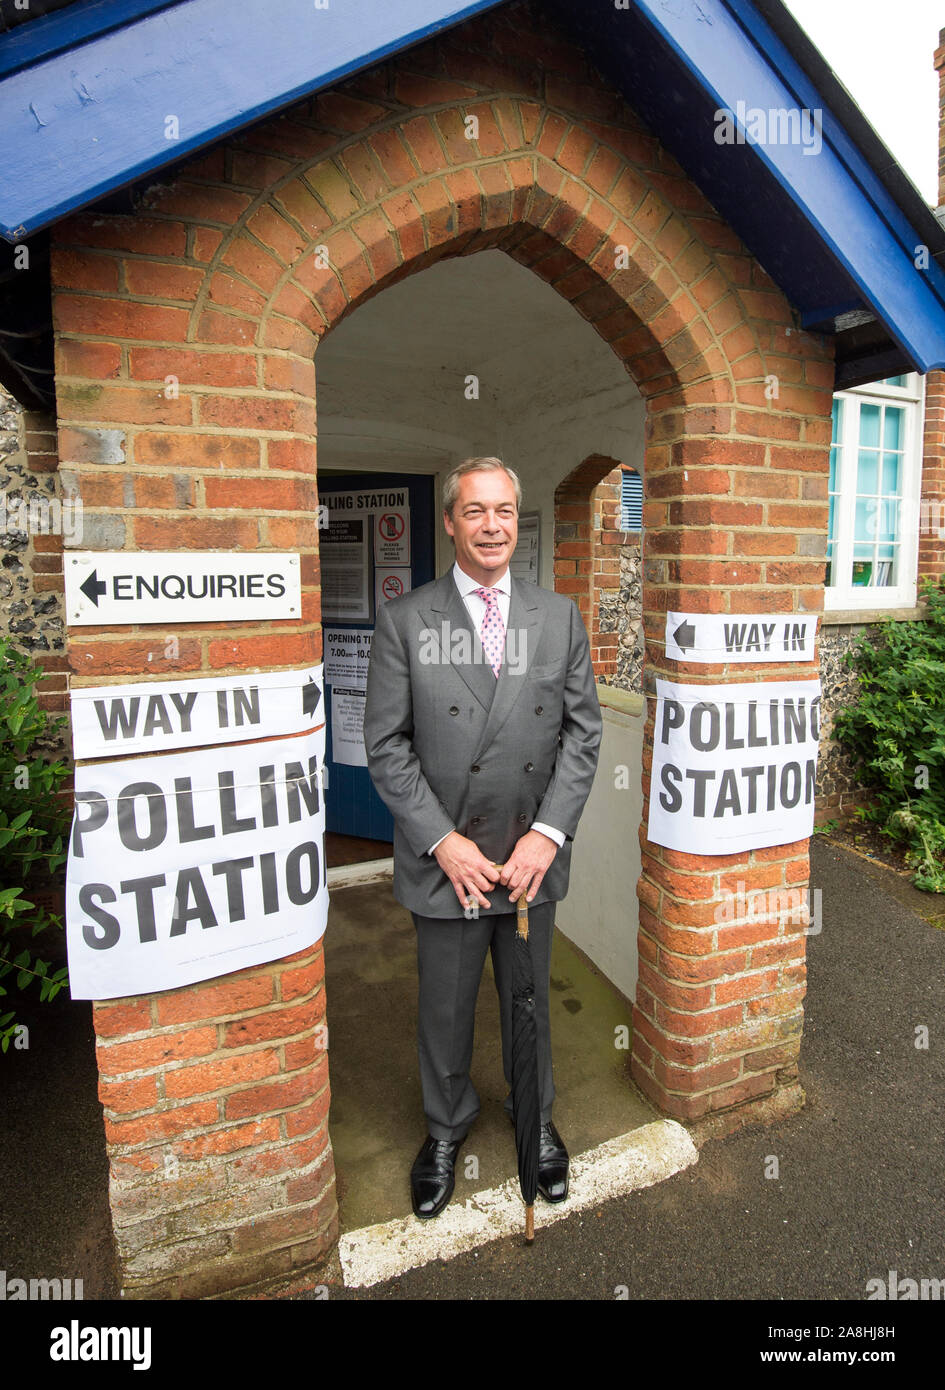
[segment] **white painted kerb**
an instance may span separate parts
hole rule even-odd
[[[365,1287],[382,1282],[437,1259],[447,1260],[495,1239],[524,1232],[524,1208],[516,1179],[476,1194],[462,1206],[453,1203],[436,1219],[422,1222],[411,1216],[343,1234],[338,1247],[346,1287]],[[609,1199],[659,1182],[696,1163],[699,1154],[686,1130],[674,1120],[657,1120],[571,1159],[569,1197],[564,1203],[546,1204],[539,1196],[535,1206],[536,1243],[540,1238],[542,1228]]]

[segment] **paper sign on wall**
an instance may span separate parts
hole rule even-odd
[[[510,571],[514,578],[536,584],[540,584],[540,511],[520,513],[518,521],[518,535],[516,547],[510,560]]]
[[[66,622],[71,625],[144,624],[299,618],[302,609],[299,555],[265,552],[119,552],[69,552],[64,561]]]
[[[666,656],[670,658],[695,663],[777,663],[813,661],[817,621],[817,615],[776,614],[702,614],[667,612],[665,631]]]
[[[244,741],[301,732],[324,720],[321,665],[302,670],[164,682],[144,682],[115,686],[78,688],[70,692],[74,758],[84,759]]]
[[[76,802],[66,884],[67,938],[71,995],[78,999],[103,999],[167,990],[287,956],[316,942],[324,932],[328,906],[327,873],[323,852],[325,730],[324,725],[302,737],[76,768]]]
[[[648,836],[653,843],[690,853],[722,855],[806,839],[813,829],[821,692],[820,681],[727,684],[721,686],[679,685],[657,679],[657,700]]]

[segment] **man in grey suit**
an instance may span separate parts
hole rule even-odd
[[[551,1118],[554,1095],[547,996],[555,903],[567,893],[571,845],[596,769],[602,723],[586,634],[572,600],[510,577],[509,562],[516,544],[521,491],[517,476],[497,458],[475,458],[454,467],[444,485],[444,524],[457,553],[451,572],[378,608],[369,669],[364,734],[370,777],[395,818],[393,895],[413,916],[417,932],[419,977],[418,1044],[423,1098],[429,1133],[411,1171],[412,1208],[421,1220],[439,1215],[453,1192],[455,1157],[480,1107],[470,1076],[476,998],[487,949],[491,952],[500,1005],[504,1072],[510,1081],[512,949],[517,898],[525,891],[529,904],[529,937],[534,965],[541,1114],[539,1190],[548,1201],[563,1201],[568,1191],[568,1154]]]

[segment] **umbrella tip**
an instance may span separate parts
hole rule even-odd
[[[534,1240],[534,1210],[531,1204],[526,1207],[526,1224],[525,1237],[526,1243],[532,1243]]]

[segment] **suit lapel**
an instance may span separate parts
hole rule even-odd
[[[528,672],[538,648],[545,615],[544,609],[538,602],[535,591],[511,578],[511,596],[506,641],[506,652],[497,681],[488,665],[484,667],[495,688],[488,718],[475,757],[483,753],[511,712],[525,685]],[[515,661],[508,660],[511,653]]]
[[[454,668],[483,708],[488,711],[494,702],[497,682],[491,668],[485,661],[479,636],[472,626],[468,612],[456,586],[451,568],[437,583],[428,609],[420,612],[425,624],[436,633],[443,658]]]

